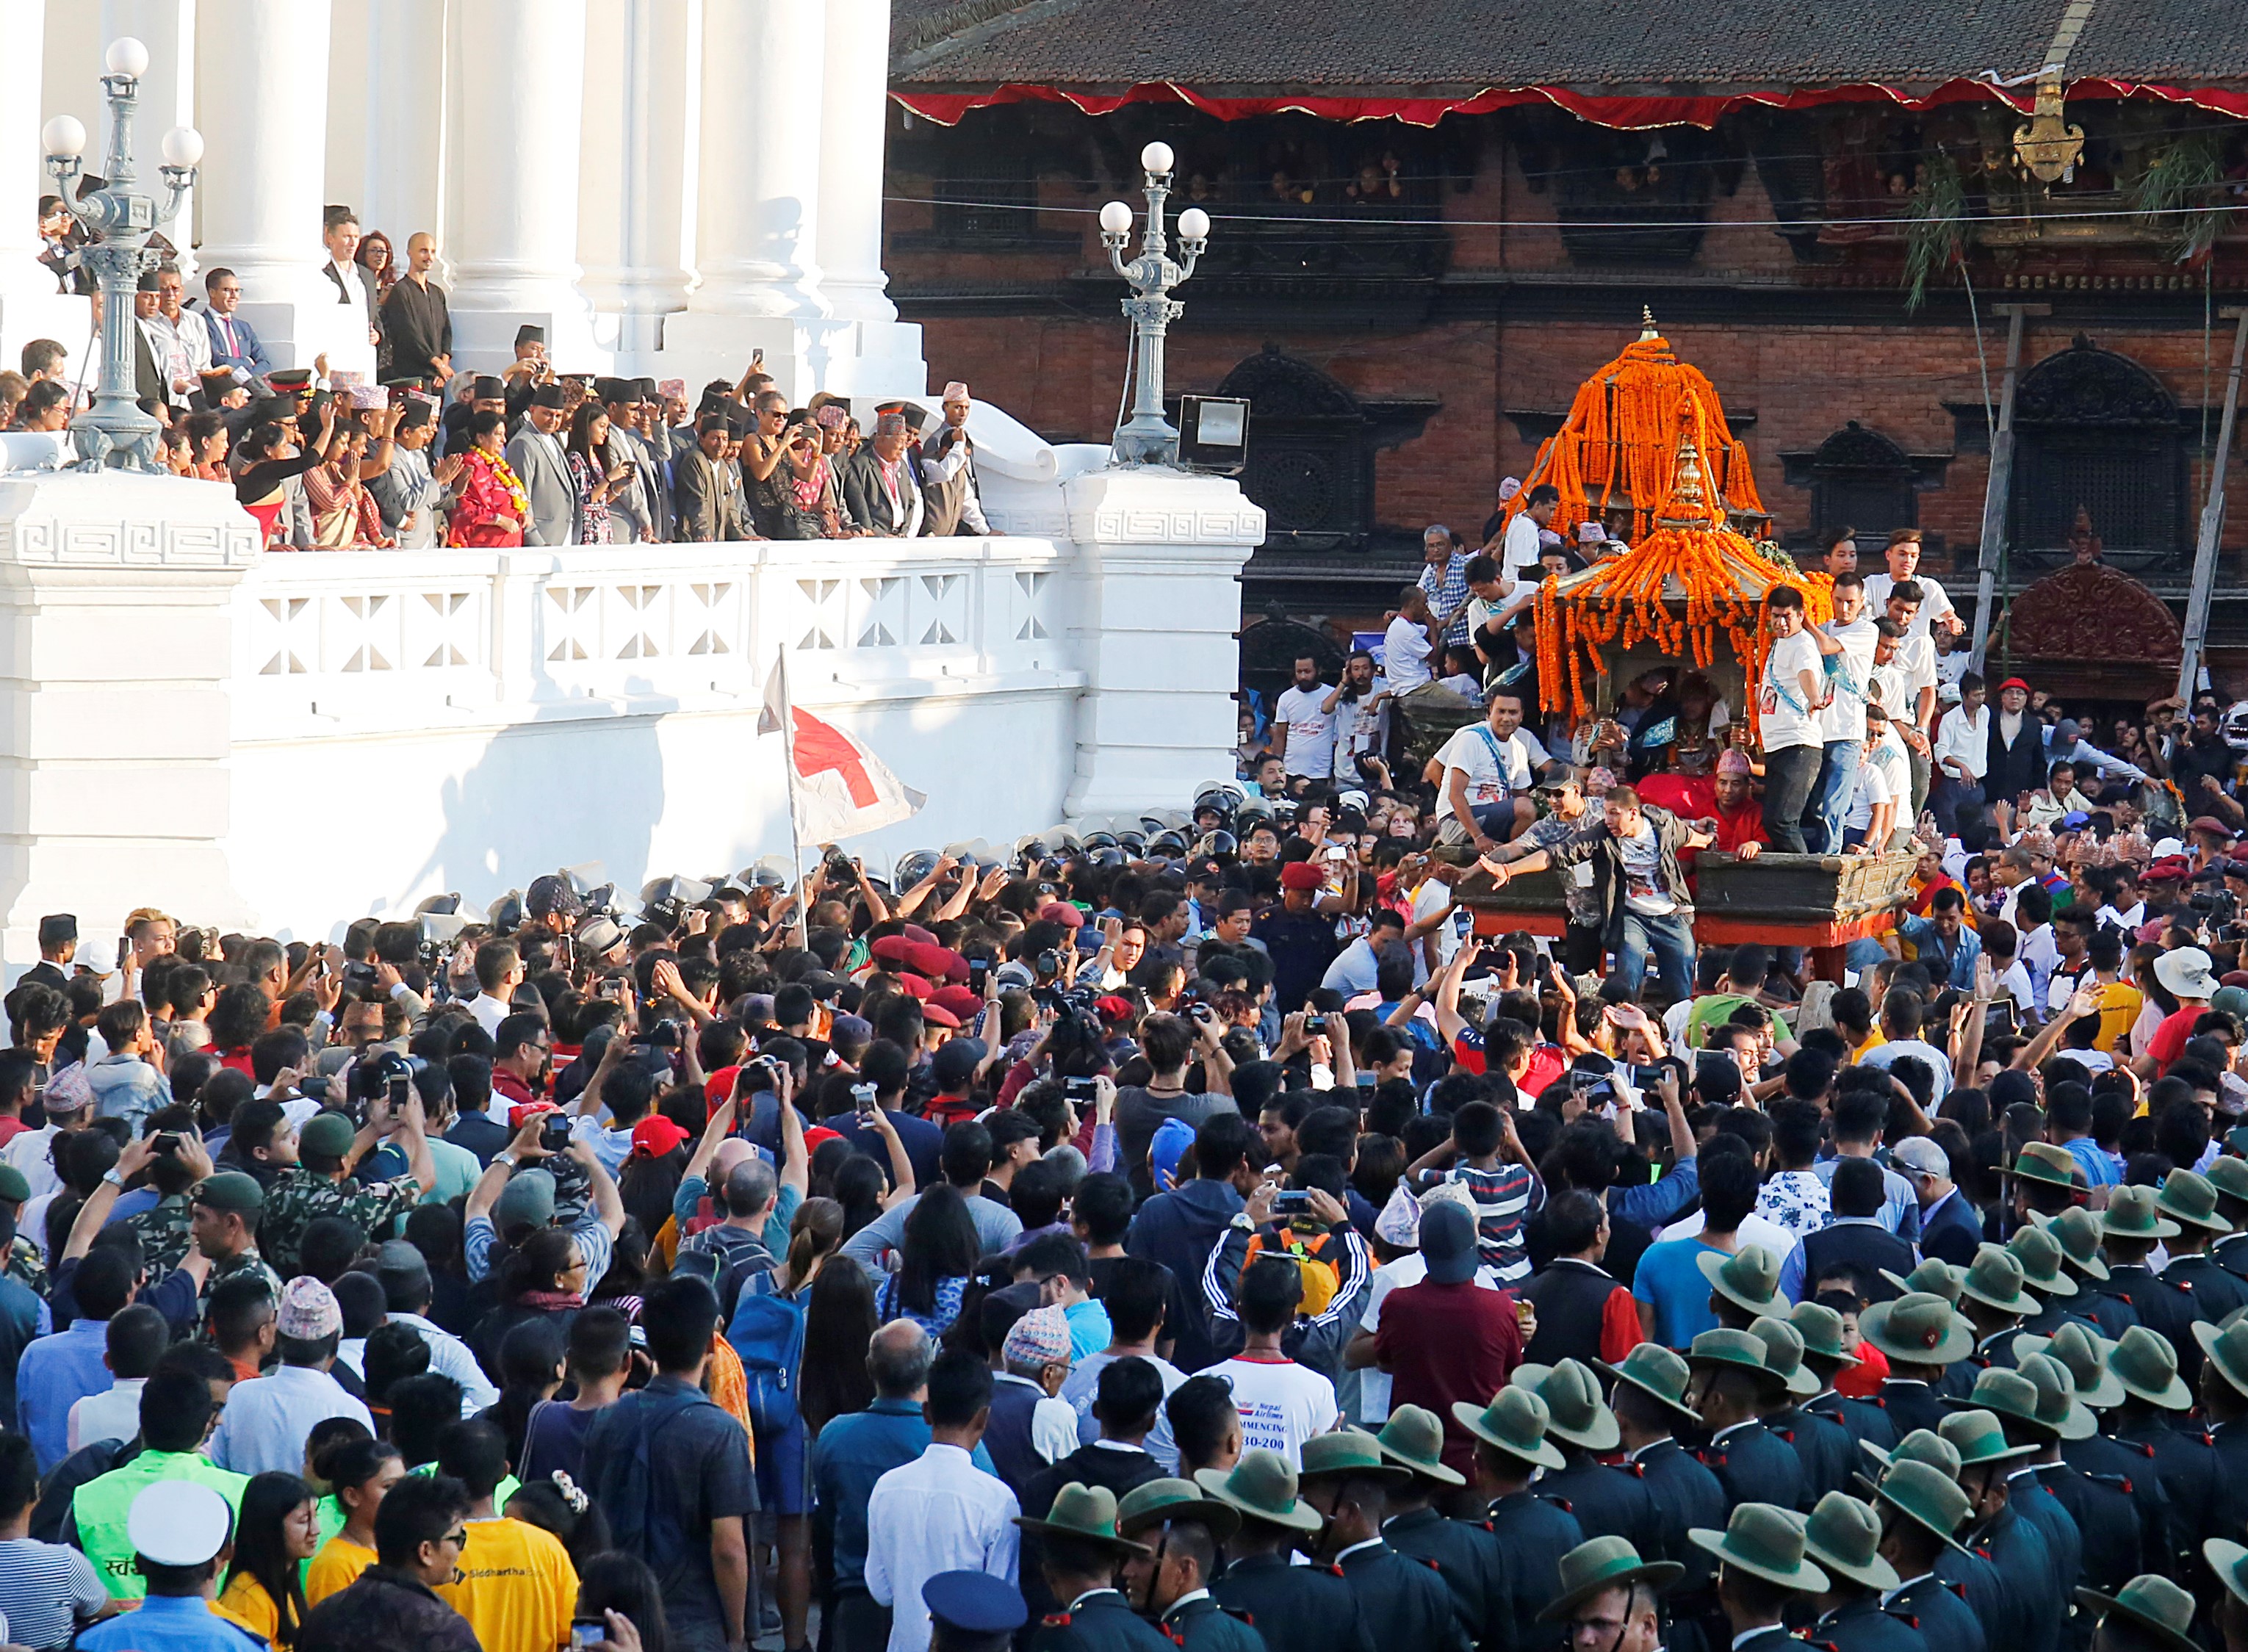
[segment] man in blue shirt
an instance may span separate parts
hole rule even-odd
[[[816,1499],[815,1522],[826,1528],[833,1555],[835,1652],[881,1652],[889,1637],[890,1612],[873,1601],[865,1586],[868,1505],[875,1483],[888,1470],[920,1458],[932,1438],[922,1406],[935,1346],[921,1326],[901,1319],[880,1328],[870,1341],[867,1362],[877,1395],[867,1410],[833,1418],[821,1429],[812,1451],[812,1473]],[[979,1442],[971,1457],[979,1469],[997,1474],[988,1453]]]
[[[147,1580],[147,1594],[135,1611],[109,1620],[80,1634],[76,1645],[88,1652],[262,1652],[264,1643],[213,1611],[207,1594],[231,1532],[231,1512],[224,1498],[214,1488],[192,1480],[165,1480],[148,1486],[133,1500],[127,1528],[135,1553],[135,1566]]]
[[[22,1430],[31,1439],[43,1476],[66,1455],[69,1410],[79,1398],[107,1392],[113,1381],[106,1362],[107,1320],[131,1300],[137,1283],[135,1265],[122,1248],[104,1246],[90,1251],[78,1265],[71,1283],[79,1315],[62,1333],[38,1339],[24,1349],[17,1374],[17,1413]]]

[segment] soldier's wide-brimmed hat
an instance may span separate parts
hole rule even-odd
[[[2202,1546],[2204,1559],[2227,1590],[2244,1604],[2248,1604],[2248,1548],[2236,1542],[2222,1539],[2210,1539]]]
[[[1881,1533],[1879,1517],[1870,1505],[1840,1491],[1830,1491],[1817,1504],[1806,1523],[1806,1551],[1824,1570],[1873,1590],[1895,1589],[1901,1581],[1890,1563],[1878,1553]]]
[[[1969,1553],[1953,1536],[1971,1512],[1971,1504],[1953,1477],[1925,1462],[1902,1459],[1892,1462],[1873,1487],[1876,1497],[1962,1553]]]
[[[1247,1450],[1230,1470],[1204,1469],[1195,1471],[1194,1482],[1207,1496],[1248,1518],[1292,1531],[1315,1533],[1325,1525],[1324,1516],[1298,1497],[1298,1477],[1294,1467],[1278,1453],[1261,1448]]]
[[[1879,1271],[1883,1278],[1904,1294],[1934,1294],[1955,1308],[1959,1301],[1964,1271],[1933,1256],[1923,1260],[1907,1274],[1900,1275],[1884,1268]],[[1861,1331],[1864,1315],[1861,1315]]]
[[[1551,1437],[1595,1453],[1616,1449],[1621,1438],[1616,1420],[1602,1398],[1596,1378],[1589,1368],[1572,1357],[1550,1367],[1531,1363],[1522,1364],[1510,1376],[1510,1385],[1531,1390],[1541,1400],[1548,1415],[1545,1432]]]
[[[2034,1453],[2039,1448],[2031,1445],[2010,1445],[1999,1417],[1986,1409],[1963,1410],[1944,1418],[1939,1426],[1939,1436],[1952,1445],[1958,1455],[1961,1469],[2012,1461]],[[2029,1405],[2033,1415],[2033,1397]]]
[[[2066,1148],[2041,1141],[2025,1142],[2012,1169],[2015,1177],[2072,1189],[2080,1172],[2073,1155]]]
[[[1735,1505],[1725,1529],[1691,1528],[1689,1539],[1727,1565],[1786,1589],[1816,1594],[1825,1592],[1830,1582],[1825,1572],[1805,1558],[1806,1546],[1803,1517],[1770,1504],[1749,1502]]]
[[[2201,1652],[2190,1632],[2196,1611],[2192,1595],[2166,1578],[2149,1573],[2133,1578],[2113,1596],[2083,1587],[2074,1590],[2075,1602],[2101,1621],[2111,1616],[2122,1618],[2155,1644],[2176,1652]]]
[[[2163,1217],[2158,1209],[2156,1189],[2142,1186],[2125,1185],[2112,1188],[2101,1221],[2104,1237],[2151,1242],[2179,1235],[2181,1230],[2176,1224]]]
[[[2092,1279],[2104,1282],[2108,1277],[2108,1265],[2099,1253],[2101,1233],[2101,1218],[2087,1208],[2076,1206],[2051,1217],[2037,1212],[2029,1213],[2031,1223],[2052,1235],[2060,1245],[2066,1265]]]
[[[2209,1180],[2188,1169],[2173,1169],[2164,1179],[2156,1196],[2156,1209],[2174,1220],[2209,1232],[2227,1236],[2233,1230],[2231,1222],[2217,1211],[2217,1189]]]
[[[2204,1321],[2194,1321],[2191,1331],[2210,1363],[2215,1366],[2219,1374],[2239,1394],[2248,1396],[2248,1320],[2236,1319],[2222,1328]]]
[[[1209,1528],[1215,1539],[1223,1543],[1238,1529],[1242,1517],[1233,1506],[1209,1497],[1191,1480],[1165,1477],[1146,1483],[1127,1492],[1116,1507],[1116,1530],[1121,1538],[1135,1538],[1145,1529],[1177,1521],[1198,1523]]]
[[[1962,1298],[1981,1303],[1997,1311],[2026,1317],[2038,1312],[2039,1303],[2023,1293],[2024,1269],[2019,1260],[2001,1246],[1987,1243],[1981,1244],[1962,1282]]]
[[[1114,1493],[1109,1488],[1071,1482],[1062,1486],[1045,1518],[1015,1516],[1015,1522],[1022,1530],[1097,1545],[1121,1554],[1145,1557],[1152,1552],[1146,1546],[1121,1537],[1117,1528],[1118,1503]]]
[[[1943,1297],[1916,1292],[1885,1303],[1874,1304],[1860,1315],[1861,1339],[1889,1359],[1919,1366],[1947,1366],[1968,1356],[1976,1341],[1973,1327]]]
[[[1745,1372],[1756,1379],[1759,1395],[1768,1399],[1786,1392],[1785,1375],[1771,1368],[1763,1340],[1748,1332],[1720,1328],[1702,1333],[1695,1338],[1685,1356],[1688,1365],[1695,1369],[1730,1369]]]
[[[2049,1354],[2032,1353],[2018,1361],[2018,1371],[2032,1383],[2036,1391],[2036,1414],[2039,1424],[2067,1443],[2086,1440],[2098,1432],[2097,1420],[2092,1410],[2079,1399],[2073,1374],[2064,1363]]]
[[[2049,1337],[2025,1333],[2017,1336],[2010,1347],[2018,1365],[2031,1354],[2040,1354],[2054,1359],[2066,1369],[2074,1386],[2076,1400],[2096,1411],[2120,1404],[2125,1396],[2124,1388],[2108,1364],[2115,1344],[2080,1324],[2066,1324]]]
[[[1595,1360],[1596,1367],[1615,1381],[1626,1383],[1666,1407],[1674,1419],[1698,1424],[1700,1416],[1683,1400],[1691,1369],[1681,1354],[1657,1342],[1642,1342],[1632,1347],[1622,1361],[1613,1365]]]
[[[1466,1477],[1441,1462],[1445,1431],[1440,1418],[1424,1408],[1408,1404],[1395,1408],[1379,1433],[1373,1436],[1381,1451],[1394,1463],[1418,1477],[1448,1486],[1463,1486]]]
[[[2195,1399],[2190,1388],[2179,1375],[2176,1350],[2167,1338],[2136,1324],[2128,1328],[2108,1353],[2108,1367],[2127,1395],[2167,1409],[2185,1410],[2191,1409]]]
[[[1815,1397],[1825,1386],[1804,1364],[1805,1341],[1797,1328],[1787,1320],[1765,1315],[1751,1324],[1749,1332],[1765,1344],[1767,1367],[1782,1379],[1788,1395],[1798,1399]]]
[[[2046,1425],[2039,1416],[2037,1385],[2019,1371],[1993,1366],[1978,1373],[1970,1395],[1943,1395],[1941,1404],[1959,1412],[1985,1411],[2041,1443],[2057,1437],[2057,1430]]]
[[[1834,1309],[1812,1300],[1797,1304],[1787,1317],[1801,1338],[1805,1360],[1823,1360],[1834,1362],[1838,1368],[1861,1364],[1860,1357],[1844,1347],[1842,1318]]]
[[[1562,1591],[1536,1614],[1537,1622],[1563,1621],[1583,1602],[1611,1589],[1642,1585],[1655,1592],[1668,1587],[1684,1575],[1684,1566],[1673,1561],[1644,1561],[1630,1540],[1618,1536],[1603,1536],[1586,1541],[1562,1556],[1557,1570]]]
[[[1548,1409],[1538,1395],[1528,1388],[1511,1386],[1500,1390],[1485,1408],[1478,1409],[1466,1402],[1455,1402],[1451,1407],[1455,1420],[1477,1439],[1525,1463],[1556,1471],[1566,1465],[1566,1458],[1546,1438],[1550,1421]]]
[[[1779,1292],[1780,1261],[1764,1247],[1751,1243],[1729,1257],[1705,1251],[1696,1258],[1699,1267],[1717,1294],[1753,1315],[1784,1315],[1789,1305]]]
[[[1402,1485],[1411,1481],[1412,1470],[1390,1460],[1374,1436],[1354,1429],[1319,1434],[1305,1442],[1300,1450],[1299,1483],[1324,1477],[1370,1478],[1387,1485]]]
[[[2045,1297],[2065,1298],[2076,1296],[2080,1289],[2065,1268],[2066,1254],[2059,1238],[2046,1230],[2033,1225],[2023,1227],[2012,1237],[2005,1248],[2020,1265],[2025,1286]]]

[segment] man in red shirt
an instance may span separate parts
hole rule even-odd
[[[1751,768],[1746,754],[1737,749],[1729,749],[1719,757],[1715,771],[1715,850],[1752,859],[1769,840],[1763,828],[1761,810],[1750,800]]]
[[[2163,953],[2154,959],[2156,981],[2179,1001],[2180,1007],[2162,1019],[2149,1039],[2147,1052],[2135,1066],[2142,1079],[2151,1080],[2163,1075],[2178,1058],[2200,1017],[2209,1010],[2210,1002],[2219,984],[2208,954],[2203,949],[2188,947]]]
[[[1461,1203],[1448,1200],[1436,1203],[1422,1214],[1418,1245],[1428,1272],[1422,1283],[1395,1288],[1382,1301],[1380,1327],[1370,1340],[1346,1351],[1347,1364],[1374,1364],[1392,1374],[1392,1409],[1416,1404],[1445,1421],[1444,1463],[1465,1474],[1472,1469],[1475,1439],[1454,1421],[1453,1402],[1488,1403],[1523,1360],[1524,1341],[1515,1294],[1476,1284],[1478,1257],[1475,1219]]]

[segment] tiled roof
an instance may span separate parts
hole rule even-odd
[[[1922,88],[1991,72],[2010,79],[2036,71],[2060,22],[2063,0],[1914,0],[1876,9],[1833,0],[1708,0],[1691,5],[1630,0],[895,0],[893,81],[901,89],[977,90],[1013,82],[1107,91],[1166,80],[1210,89],[1448,93],[1505,86],[1556,86],[1601,93],[1705,94],[1876,83]],[[2068,75],[2139,82],[2248,85],[2248,6],[2191,0],[2101,0],[2068,64]]]

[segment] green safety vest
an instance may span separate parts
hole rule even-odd
[[[507,1500],[517,1491],[521,1489],[522,1483],[511,1474],[504,1477],[495,1487],[493,1503],[496,1512],[504,1512]],[[432,1461],[407,1470],[408,1474],[419,1476],[434,1476],[439,1472],[438,1464]]]
[[[130,1462],[79,1486],[73,1496],[72,1514],[80,1548],[95,1566],[113,1599],[138,1601],[145,1596],[146,1581],[135,1566],[135,1551],[128,1535],[127,1522],[133,1502],[142,1491],[160,1481],[183,1480],[206,1484],[219,1491],[237,1517],[248,1477],[222,1470],[200,1453],[143,1452]]]

